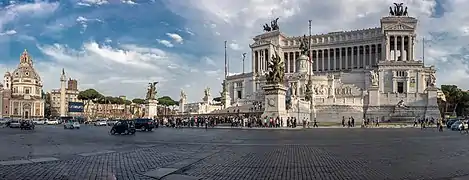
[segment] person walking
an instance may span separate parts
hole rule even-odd
[[[318,128],[318,126],[316,118],[314,118],[313,124],[313,128],[316,127],[314,128]]]
[[[343,115],[342,120],[342,126],[345,127],[345,117]]]

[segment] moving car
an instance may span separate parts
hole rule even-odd
[[[69,120],[65,122],[64,125],[64,129],[73,129],[77,128],[75,129],[80,129],[80,125],[78,121]]]
[[[451,126],[451,130],[456,131],[461,131],[463,126],[464,126],[464,123],[461,121],[458,121],[454,122]]]
[[[152,131],[153,128],[157,128],[157,124],[155,123],[153,119],[140,118],[138,119],[133,120],[135,121],[135,128],[138,129],[142,130],[143,131]]]
[[[20,121],[18,120],[11,120],[9,123],[9,127],[12,128],[20,128]]]
[[[454,123],[458,121],[458,119],[449,119],[446,123],[447,128],[451,128],[453,124]]]
[[[98,121],[97,120],[94,124],[94,126],[107,126],[108,125],[106,121],[102,120]]]
[[[33,121],[31,120],[24,120],[20,121],[20,128],[23,130],[34,130],[35,126]]]
[[[135,129],[135,125],[133,121],[130,121],[123,120],[119,121],[115,124],[113,126],[110,131],[110,132],[112,135],[119,134],[135,134],[136,130]]]
[[[57,120],[49,120],[48,122],[47,120],[47,125],[58,125],[59,123],[59,121]]]

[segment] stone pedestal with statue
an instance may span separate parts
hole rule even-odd
[[[283,85],[284,81],[284,71],[283,62],[277,52],[276,50],[275,53],[272,57],[271,63],[269,65],[269,71],[265,74],[267,82],[263,88],[265,96],[265,109],[261,117],[281,118],[285,121],[287,118],[286,104],[285,100],[287,88]]]
[[[147,118],[156,119],[158,112],[157,104],[158,106],[158,101],[156,98],[157,91],[156,90],[156,84],[157,86],[158,82],[152,82],[154,83],[149,83],[147,90],[145,105],[145,117]]]

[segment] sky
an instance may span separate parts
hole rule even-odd
[[[158,96],[169,96],[178,101],[181,88],[186,92],[189,102],[201,101],[205,88],[210,86],[212,96],[218,96],[224,72],[224,41],[228,42],[228,59],[230,63],[230,73],[238,73],[242,71],[242,53],[248,53],[245,68],[251,70],[249,44],[253,43],[252,38],[262,32],[262,25],[279,16],[280,29],[285,35],[296,36],[308,33],[308,20],[312,20],[312,28],[313,34],[379,27],[380,18],[388,15],[388,9],[395,0],[248,0],[237,1],[217,0],[66,0],[46,1],[32,0],[14,1],[0,0],[0,53],[2,57],[0,61],[0,73],[13,70],[18,66],[20,53],[26,48],[33,59],[35,68],[42,78],[45,92],[60,87],[60,74],[63,67],[69,78],[77,79],[81,90],[93,88],[108,96],[144,97],[148,82],[158,81]],[[419,19],[418,29],[417,58],[423,58],[422,47],[425,46],[425,65],[435,65],[437,71],[437,84],[454,84],[464,89],[469,89],[469,56],[469,14],[465,12],[469,5],[469,0],[401,0],[409,9],[409,15]]]

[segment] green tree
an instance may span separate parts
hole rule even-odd
[[[78,97],[78,99],[83,101],[87,109],[86,108],[86,112],[90,112],[88,110],[90,102],[92,101],[96,101],[104,97],[103,96],[103,95],[94,89],[86,89],[86,90],[79,92],[77,99]]]
[[[455,85],[443,85],[442,84],[441,89],[444,94],[446,98],[445,106],[445,113],[447,112],[451,112],[454,114],[459,115],[463,115],[463,112],[466,107],[469,106],[469,95],[467,92],[463,91],[460,89]]]
[[[132,101],[128,100],[124,100],[124,104],[127,105],[131,105],[132,103]]]
[[[167,112],[167,108],[171,106],[173,106],[179,104],[170,97],[168,96],[164,96],[157,99],[158,100],[158,104],[162,105],[164,109],[164,114],[166,115]]]
[[[133,103],[138,104],[144,104],[145,102],[145,100],[140,98],[136,98],[132,100]]]

